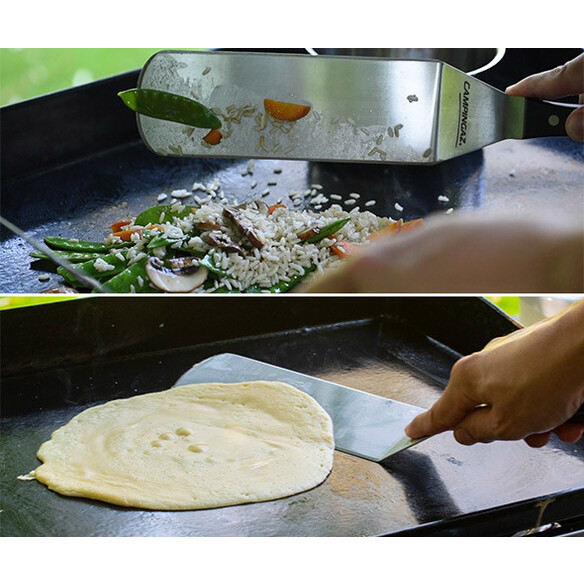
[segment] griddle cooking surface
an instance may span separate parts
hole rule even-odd
[[[140,211],[158,204],[157,199],[162,192],[170,196],[163,203],[171,201],[170,193],[175,190],[191,190],[194,182],[207,184],[217,180],[228,201],[241,203],[260,196],[268,205],[280,200],[291,205],[288,193],[310,191],[314,185],[322,186],[318,191],[326,195],[338,193],[346,200],[351,192],[361,194],[362,210],[369,210],[379,215],[408,220],[453,207],[477,206],[478,188],[475,172],[482,156],[476,155],[455,164],[446,163],[439,168],[419,168],[415,174],[409,168],[394,168],[365,165],[344,165],[272,160],[255,160],[253,174],[247,174],[249,160],[191,159],[164,158],[153,154],[138,142],[95,155],[58,169],[13,181],[3,187],[3,214],[27,233],[41,240],[49,235],[102,241],[115,221],[136,216]],[[8,233],[3,233],[2,248],[3,261],[0,270],[1,291],[11,293],[32,293],[42,291],[62,281],[56,273],[48,284],[37,279],[50,266],[45,262],[31,262],[29,244]],[[451,192],[449,201],[442,201],[437,198],[445,191]],[[374,207],[362,206],[367,200],[376,200]],[[194,195],[205,198],[205,192],[195,191]],[[183,203],[195,203],[191,197]]]
[[[360,203],[374,199],[375,206],[360,208],[385,216],[407,220],[456,209],[486,209],[522,215],[537,209],[555,213],[584,214],[582,194],[584,146],[565,138],[503,142],[432,167],[321,163],[269,160],[256,161],[253,175],[244,176],[249,160],[183,159],[154,156],[139,140],[134,114],[122,105],[116,92],[136,86],[137,71],[2,109],[2,215],[33,237],[60,236],[102,240],[114,221],[133,217],[146,208],[156,205],[158,195],[217,179],[228,199],[244,202],[270,189],[264,199],[269,205],[293,191],[304,191],[321,184],[323,194],[339,194],[344,198],[355,192],[361,195]],[[38,293],[63,282],[55,273],[48,282],[39,282],[39,275],[54,268],[46,262],[31,262],[29,245],[0,227],[0,293]],[[529,72],[523,53],[511,51],[485,80],[502,88]],[[567,56],[562,53],[555,58],[562,60]],[[544,56],[554,58],[548,49]],[[541,55],[535,65],[542,66]]]
[[[120,298],[94,298],[23,310],[23,321],[16,312],[3,321],[3,337],[18,343],[27,337],[13,328],[37,321],[52,324],[57,317],[69,327],[66,314],[70,312],[80,340],[95,339],[86,349],[91,360],[68,363],[65,354],[48,367],[50,355],[35,355],[35,343],[29,341],[31,354],[21,356],[23,365],[2,380],[2,535],[93,536],[133,535],[140,536],[358,536],[394,533],[490,509],[581,487],[584,483],[584,443],[569,445],[556,441],[541,449],[531,449],[521,442],[462,447],[447,432],[377,464],[336,451],[333,471],[325,483],[307,492],[276,501],[211,510],[184,512],[157,512],[121,508],[93,501],[59,496],[38,483],[16,480],[37,466],[36,451],[51,433],[84,408],[117,398],[166,389],[194,363],[223,352],[235,353],[421,407],[429,407],[440,394],[460,347],[473,345],[453,323],[438,342],[428,336],[437,332],[426,313],[448,313],[424,299],[409,299],[409,315],[416,309],[426,328],[402,311],[392,313],[392,303],[334,298],[310,299],[231,299],[209,299],[197,317],[200,299],[167,299],[163,304],[174,304],[173,312],[159,307],[159,298],[130,299],[135,311],[119,311]],[[476,332],[490,327],[495,334],[510,330],[510,323],[493,310],[484,327],[470,315],[482,301],[477,299],[468,306],[456,299],[445,299]],[[289,314],[297,326],[275,324],[272,332],[229,338],[229,323],[233,332],[252,327],[245,320],[260,322],[269,310],[286,312],[274,320],[283,323]],[[116,343],[115,330],[132,327],[139,342],[133,349],[122,351]],[[525,502],[530,528],[536,524],[539,508]],[[181,336],[174,333],[178,322],[191,327]],[[212,334],[227,337],[209,342],[211,322],[216,327]],[[212,318],[208,307],[214,305],[224,315]],[[92,311],[102,326],[97,331],[90,315]],[[160,330],[160,345],[151,339]],[[18,349],[5,349],[5,358]],[[452,345],[441,342],[451,335]],[[240,325],[234,320],[246,313]],[[553,518],[554,505],[546,511]]]

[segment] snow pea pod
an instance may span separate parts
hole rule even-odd
[[[146,246],[148,250],[152,250],[161,247],[169,247],[176,244],[181,244],[185,241],[188,241],[188,238],[178,239],[172,239],[167,237],[161,236],[156,236],[150,240]]]
[[[97,259],[101,257],[108,257],[103,252],[76,252],[57,250],[53,250],[53,254],[59,257],[67,260],[72,263],[80,263]],[[48,255],[40,251],[33,251],[30,256],[37,259],[51,260]]]
[[[194,100],[180,95],[158,90],[140,88],[123,91],[118,93],[125,105],[135,112],[146,116],[184,124],[190,126],[205,128],[217,129],[221,127],[221,121],[209,108]]]
[[[146,272],[146,264],[148,257],[143,259],[131,265],[103,284],[107,292],[118,293],[140,293],[145,292],[152,293],[161,292],[152,286]]]
[[[299,274],[295,276],[291,277],[289,281],[283,281],[279,282],[273,286],[269,289],[271,293],[284,293],[290,290],[301,281],[305,278],[312,272],[316,269],[316,265],[312,264],[307,268],[305,269],[303,274]]]
[[[269,288],[265,288],[257,285],[252,285],[243,291],[232,289],[231,290],[226,287],[222,287],[214,290],[213,293],[220,294],[220,293],[227,294],[245,293],[246,294],[259,294],[268,292],[274,294],[284,293],[289,291],[312,272],[316,269],[316,264],[312,264],[305,269],[303,273],[292,277],[287,281],[281,281],[277,283]]]
[[[349,222],[350,218],[349,217],[341,219],[324,226],[314,235],[305,240],[306,242],[311,243],[315,243],[323,239],[332,235],[341,229],[345,224]]]
[[[107,252],[113,249],[119,249],[133,245],[133,242],[125,242],[113,244],[108,244],[101,242],[86,241],[69,238],[53,237],[47,237],[43,240],[50,248],[59,250],[77,252]]]
[[[101,270],[96,267],[96,259],[89,260],[76,266],[79,270],[91,277],[99,281],[104,281],[118,274],[127,268],[127,259],[124,257],[121,258],[114,254],[100,255],[98,259],[103,259],[111,269]],[[70,284],[76,287],[83,287],[83,285],[76,279],[74,275],[64,268],[59,266],[56,271]]]
[[[199,260],[199,265],[204,267],[212,274],[221,278],[232,278],[232,276],[222,269],[217,267],[211,254],[208,254]]]
[[[187,216],[195,210],[195,207],[189,206],[185,206],[182,210],[176,211],[171,210],[174,205],[161,205],[149,208],[141,212],[134,221],[134,225],[144,226],[151,224],[156,224],[171,221],[175,218],[183,218]]]

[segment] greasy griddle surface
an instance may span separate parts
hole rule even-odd
[[[336,451],[332,473],[323,484],[307,492],[276,501],[210,510],[178,512],[158,512],[121,508],[95,501],[59,496],[38,483],[16,480],[38,465],[35,454],[40,444],[56,429],[85,408],[109,400],[167,388],[194,363],[218,353],[232,352],[426,408],[439,396],[456,353],[404,324],[382,315],[376,318],[289,330],[276,333],[204,344],[86,365],[72,366],[19,375],[7,381],[6,390],[15,394],[14,401],[7,400],[2,425],[2,449],[5,454],[2,473],[2,536],[363,536],[398,532],[421,524],[581,486],[584,481],[583,444],[565,445],[555,442],[542,449],[532,450],[522,443],[480,445],[469,448],[458,445],[449,433],[439,436],[377,464]]]
[[[436,168],[418,168],[415,173],[407,167],[386,167],[375,165],[345,165],[296,161],[258,160],[254,162],[253,175],[247,172],[250,160],[186,159],[161,157],[151,153],[140,141],[105,151],[46,172],[30,174],[8,182],[2,186],[3,215],[39,241],[48,235],[102,241],[109,231],[109,226],[120,219],[131,219],[147,208],[160,204],[157,199],[160,194],[184,189],[191,191],[194,183],[207,184],[217,180],[229,203],[242,203],[258,197],[270,205],[280,200],[291,205],[288,193],[310,191],[314,185],[322,186],[318,191],[326,195],[338,193],[346,200],[351,192],[361,194],[361,209],[397,219],[409,220],[454,206],[463,207],[476,206],[475,172],[481,157],[477,155]],[[45,261],[31,261],[29,254],[32,249],[27,243],[2,229],[0,243],[3,259],[0,269],[0,291],[10,293],[36,293],[63,282],[55,273],[49,283],[39,281],[39,276],[52,266]],[[446,189],[451,193],[448,202],[437,199]],[[364,207],[363,202],[375,200],[375,206]],[[182,200],[186,204],[195,204],[194,197]],[[204,199],[205,192],[195,191],[195,195]],[[170,195],[164,202],[172,201]]]

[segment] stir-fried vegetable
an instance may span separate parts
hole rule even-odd
[[[193,127],[218,129],[222,126],[221,121],[209,108],[194,100],[180,95],[158,90],[140,88],[123,91],[117,94],[128,108],[140,114],[150,117],[184,124]]]
[[[303,228],[291,238],[294,246],[301,245],[320,256],[308,255],[310,263],[290,264],[294,269],[279,271],[275,279],[273,272],[269,281],[253,271],[239,272],[241,262],[278,261],[278,247],[287,239],[279,234],[274,242],[267,237],[273,228],[278,233],[278,222],[288,225],[286,206],[279,203],[269,206],[259,199],[243,205],[229,206],[215,203],[215,207],[201,214],[198,207],[177,204],[156,206],[143,211],[133,220],[123,219],[111,225],[112,232],[103,243],[59,237],[45,237],[45,243],[57,254],[75,264],[77,269],[100,283],[107,292],[117,293],[190,292],[197,290],[215,293],[282,293],[288,291],[314,271],[322,260],[322,249],[329,249],[329,257],[347,258],[362,248],[363,239],[352,239],[353,230],[342,230],[352,220],[350,215],[327,222],[317,216],[302,216]],[[370,239],[396,234],[421,225],[421,219],[405,223],[400,220],[373,234]],[[70,286],[80,289],[85,288],[76,275],[59,266],[56,270]],[[51,259],[45,254],[32,251],[31,256],[38,259]],[[315,251],[311,246],[315,244],[319,245]],[[298,224],[296,219],[289,224]]]
[[[288,291],[317,267],[313,264],[302,273],[286,279],[268,288],[253,285],[244,290],[233,290],[231,286],[219,286],[212,284],[219,280],[234,281],[233,275],[216,265],[212,252],[196,257],[199,252],[184,246],[192,236],[200,235],[216,249],[245,255],[249,251],[229,240],[228,236],[219,230],[220,226],[212,222],[193,224],[192,229],[181,238],[167,237],[161,225],[189,217],[197,208],[191,206],[160,205],[141,211],[134,221],[120,220],[111,225],[113,239],[111,243],[87,241],[57,237],[49,237],[44,240],[54,252],[75,263],[78,269],[100,282],[107,292],[121,293],[160,292],[162,275],[165,271],[174,276],[172,288],[180,289],[180,285],[176,286],[176,280],[182,278],[180,270],[174,270],[170,265],[187,260],[190,265],[198,266],[209,277],[200,279],[202,287],[216,293],[238,292],[253,293],[282,293]],[[244,247],[247,243],[250,249],[261,247],[261,243],[251,224],[239,208],[223,207],[223,218],[241,234]],[[349,217],[317,228],[307,242],[318,241],[338,231],[349,221]],[[83,285],[73,274],[59,266],[56,270],[70,286],[83,289]],[[130,247],[140,245],[140,258],[137,262],[129,252]],[[45,254],[33,251],[30,256],[40,259],[51,259]],[[278,204],[267,209],[270,217],[276,209],[286,206]],[[193,281],[191,269],[184,271],[184,280],[188,278]],[[157,275],[154,266],[159,266]],[[157,277],[152,281],[153,273]],[[176,291],[171,289],[162,291]]]
[[[79,252],[88,252],[103,253],[108,252],[113,249],[118,249],[128,247],[132,245],[132,243],[128,242],[109,244],[101,242],[97,242],[87,241],[69,238],[55,237],[48,237],[43,240],[50,248],[64,251]]]
[[[321,227],[319,226],[314,227],[304,233],[299,235],[301,239],[309,243],[315,243],[333,235],[341,229],[349,222],[350,218],[348,217],[333,222]]]
[[[117,293],[141,293],[145,292],[152,293],[158,291],[151,283],[146,273],[146,267],[147,257],[133,264],[106,282],[105,286],[108,292]]]
[[[223,137],[222,133],[217,129],[211,129],[208,134],[206,134],[203,138],[203,140],[207,143],[211,145],[216,145],[220,143]]]
[[[176,218],[184,218],[193,212],[196,208],[192,206],[184,206],[184,208],[178,209],[173,205],[160,205],[146,209],[141,212],[134,221],[134,225],[145,226],[171,221]]]
[[[423,219],[421,218],[405,222],[401,219],[392,224],[385,228],[373,234],[370,238],[372,240],[379,238],[379,237],[392,236],[398,233],[411,230],[423,226]]]
[[[58,257],[62,258],[72,263],[80,263],[98,259],[104,255],[100,252],[76,252],[61,250],[52,250],[52,253]],[[40,251],[36,251],[31,252],[30,256],[36,259],[50,260],[48,255]]]
[[[108,279],[126,269],[128,265],[127,256],[121,254],[112,254],[102,255],[95,259],[90,260],[77,265],[77,269],[99,281]],[[59,267],[57,270],[64,278],[68,283],[74,286],[80,286],[80,284],[72,274],[62,267]]]
[[[311,108],[310,106],[284,102],[271,99],[264,99],[264,106],[267,112],[276,119],[284,121],[296,121],[304,117],[309,113]]]

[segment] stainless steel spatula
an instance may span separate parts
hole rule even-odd
[[[417,407],[391,400],[258,361],[233,354],[219,354],[196,364],[178,379],[174,386],[196,383],[213,382],[231,383],[257,380],[285,382],[310,395],[327,411],[333,422],[335,445],[337,450],[378,462],[421,441],[408,439],[403,430],[413,418],[424,410]]]
[[[505,139],[565,135],[564,123],[572,107],[510,96],[440,61],[430,60],[392,60],[377,58],[260,53],[163,51],[154,55],[143,68],[139,81],[139,88],[160,90],[192,98],[214,111],[222,122],[220,143],[211,146],[204,140],[207,130],[138,114],[138,124],[144,142],[156,153],[173,156],[267,158],[379,163],[430,164],[453,158]],[[265,107],[265,99],[310,108],[308,114],[296,120],[291,106],[283,113]]]

